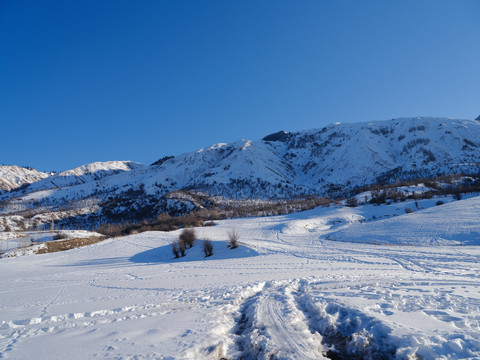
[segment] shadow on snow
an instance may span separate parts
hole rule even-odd
[[[226,242],[222,241],[212,241],[213,247],[213,255],[209,257],[205,257],[203,250],[203,241],[197,241],[193,247],[186,250],[186,254],[184,257],[174,258],[171,245],[167,245],[147,250],[130,257],[129,260],[134,263],[166,263],[187,262],[202,261],[221,260],[252,257],[260,255],[256,251],[244,245],[241,245],[234,249],[228,248]]]

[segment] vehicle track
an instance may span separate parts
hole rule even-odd
[[[389,341],[390,329],[377,320],[364,314],[357,310],[333,303],[321,297],[317,292],[314,296],[310,295],[310,289],[305,281],[294,281],[269,282],[259,291],[244,300],[236,313],[234,326],[231,333],[234,339],[233,345],[222,358],[239,360],[262,359],[332,359],[336,360],[353,359],[389,360],[394,358],[396,349]]]

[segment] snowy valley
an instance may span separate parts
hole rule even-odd
[[[1,259],[0,353],[3,358],[74,359],[96,358],[115,359],[425,359],[477,359],[480,355],[480,216],[480,197],[476,196],[407,214],[402,207],[415,207],[413,199],[405,203],[349,207],[339,204],[290,215],[217,221],[215,226],[197,228],[197,244],[188,250],[185,257],[174,259],[171,246],[182,230],[170,232],[149,232],[106,240],[93,245],[63,252]],[[234,228],[240,236],[240,246],[234,250],[227,247],[227,233]],[[202,250],[202,242],[207,239],[213,242],[213,255],[206,258]],[[428,206],[428,200],[419,201],[419,207]]]
[[[3,189],[0,193],[0,338],[0,359],[186,359],[241,360],[256,359],[406,359],[480,359],[480,121],[439,118],[406,118],[370,123],[332,124],[324,128],[293,133],[279,132],[258,140],[216,145],[174,157],[166,157],[149,166],[127,161],[98,162],[54,175],[8,166],[0,167]],[[183,249],[185,256],[175,257],[174,250],[187,225],[194,225],[195,245]],[[106,238],[95,230],[122,224],[118,236]],[[179,221],[164,231],[157,231],[162,220]],[[240,244],[234,249],[228,241],[235,230]],[[210,256],[204,251],[207,243],[214,247]]]

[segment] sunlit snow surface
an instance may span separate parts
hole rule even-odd
[[[319,359],[334,354],[337,358],[408,359],[479,359],[480,355],[480,254],[478,235],[480,224],[480,196],[392,218],[373,221],[373,214],[378,219],[381,212],[394,212],[393,208],[411,203],[351,208],[323,208],[286,216],[220,221],[216,226],[197,229],[199,239],[210,238],[214,245],[214,255],[206,259],[203,254],[201,240],[181,259],[173,259],[169,243],[178,237],[179,232],[153,232],[109,240],[87,247],[60,253],[0,259],[0,358],[13,359],[225,359]],[[233,250],[226,247],[227,232],[235,228],[244,244]],[[405,246],[402,241],[418,245]]]

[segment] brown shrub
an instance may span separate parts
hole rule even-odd
[[[231,249],[238,247],[239,236],[237,232],[235,230],[231,230],[233,231],[228,232],[228,244]]]
[[[207,239],[205,239],[203,243],[203,249],[205,256],[205,257],[209,257],[209,256],[213,255],[213,244],[211,240]]]
[[[179,239],[181,243],[185,244],[185,246],[189,248],[193,247],[195,241],[196,235],[195,230],[191,228],[187,228],[183,230],[179,237]]]

